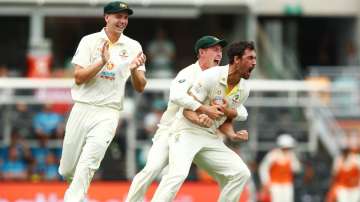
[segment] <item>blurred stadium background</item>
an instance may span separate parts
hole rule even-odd
[[[166,107],[170,80],[182,68],[196,60],[193,50],[194,42],[202,35],[215,35],[233,41],[246,39],[257,41],[258,64],[250,83],[252,91],[246,104],[249,114],[248,121],[236,123],[236,127],[247,129],[250,134],[250,141],[242,143],[228,142],[229,146],[238,152],[247,162],[253,173],[253,177],[243,201],[256,201],[256,193],[259,187],[258,165],[265,153],[275,146],[276,137],[281,133],[293,134],[298,143],[297,152],[303,165],[303,171],[296,176],[295,184],[296,202],[323,202],[330,185],[332,161],[345,145],[360,149],[360,93],[359,89],[360,67],[359,42],[360,36],[360,1],[355,0],[155,0],[128,0],[135,11],[124,34],[139,40],[149,58],[147,65],[149,80],[145,93],[141,95],[134,92],[130,86],[126,89],[127,98],[123,117],[120,121],[116,137],[110,146],[90,190],[88,201],[122,201],[128,189],[130,180],[145,164],[152,137],[161,114]],[[102,7],[109,0],[0,0],[0,170],[0,201],[61,201],[66,186],[56,172],[61,151],[61,143],[64,133],[64,125],[72,103],[69,89],[73,83],[70,61],[82,36],[100,30],[104,24],[102,16]],[[216,184],[194,166],[185,185],[178,196],[176,201],[215,201],[218,193]],[[152,43],[158,35],[166,36],[170,57],[156,59],[158,51]],[[21,161],[20,166],[5,169],[5,162],[12,157]],[[155,188],[155,184],[147,195],[149,200]],[[156,69],[161,63],[162,69]],[[227,63],[225,56],[223,64]]]

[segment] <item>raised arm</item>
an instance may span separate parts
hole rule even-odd
[[[107,62],[109,59],[109,46],[108,42],[104,42],[104,43],[101,50],[101,60],[95,61],[94,63],[90,64],[89,65],[90,58],[89,49],[86,45],[84,41],[82,40],[79,45],[77,52],[74,57],[75,67],[74,73],[75,83],[78,85],[80,85],[87,82],[93,78],[103,67]]]
[[[146,58],[145,54],[142,53],[144,52],[139,52],[137,55],[130,64],[129,68],[131,73],[131,81],[134,88],[137,92],[143,92],[146,84],[147,83],[144,71],[140,70],[139,69],[140,66],[143,66],[146,60]]]

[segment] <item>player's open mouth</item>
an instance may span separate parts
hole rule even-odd
[[[119,29],[123,30],[124,28],[124,26],[118,25],[117,24],[116,28]]]
[[[215,59],[214,62],[215,63],[218,65],[220,62],[220,60]]]

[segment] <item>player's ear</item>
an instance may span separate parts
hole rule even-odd
[[[109,14],[104,14],[104,18],[106,23],[108,22]]]
[[[240,62],[241,58],[242,57],[237,55],[235,56],[234,57],[234,63],[236,63]]]

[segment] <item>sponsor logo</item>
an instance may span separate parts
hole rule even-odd
[[[109,61],[106,65],[106,69],[108,70],[112,70],[113,69],[115,65],[111,62]]]
[[[106,79],[109,80],[115,80],[115,73],[113,72],[106,71],[102,71],[100,74],[100,78]]]

